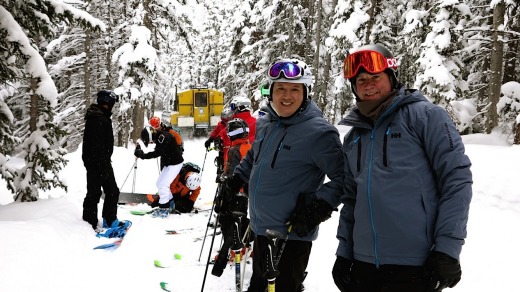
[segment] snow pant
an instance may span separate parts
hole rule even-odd
[[[381,265],[378,269],[374,264],[358,261],[354,261],[352,268],[352,289],[348,292],[425,292],[429,282],[428,279],[428,274],[423,266],[386,265]]]
[[[182,167],[182,163],[175,165],[170,165],[166,166],[162,169],[160,174],[156,183],[158,190],[159,198],[160,196],[159,203],[161,205],[168,204],[173,197],[170,189],[170,185],[179,173]]]
[[[83,203],[83,220],[91,224],[94,229],[97,229],[98,219],[98,204],[102,194],[101,188],[105,195],[102,212],[102,216],[108,224],[110,224],[117,219],[117,205],[119,198],[119,189],[115,180],[113,169],[111,165],[109,164],[106,169],[91,168],[87,168],[87,193]]]
[[[236,248],[235,244],[241,243],[242,238],[247,229],[250,221],[247,217],[243,216],[239,219],[235,220],[231,214],[219,215],[219,221],[221,228],[223,239],[224,239],[218,255],[212,269],[212,275],[219,277],[221,276],[227,264],[228,260],[229,248],[234,249]],[[240,222],[239,230],[237,230],[236,222]]]
[[[288,240],[282,253],[278,266],[279,275],[276,278],[276,291],[293,292],[299,292],[303,290],[303,282],[307,265],[312,247],[312,241],[308,241]],[[266,291],[267,285],[267,280],[264,275],[266,271],[266,264],[265,260],[267,256],[268,242],[267,236],[257,235],[254,242],[253,251],[253,272],[248,290],[248,292],[262,292]],[[281,242],[278,248],[281,248]]]

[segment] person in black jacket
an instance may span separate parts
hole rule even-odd
[[[168,217],[173,208],[170,204],[174,202],[170,187],[171,182],[174,180],[179,173],[182,167],[184,159],[175,139],[168,131],[157,130],[150,127],[145,127],[141,132],[141,139],[146,148],[151,141],[155,144],[155,149],[151,152],[145,153],[138,146],[134,152],[135,156],[142,159],[148,159],[160,157],[160,162],[161,172],[156,183],[158,189],[159,199],[159,209],[155,210],[152,216],[164,218]]]
[[[87,110],[85,117],[85,125],[82,149],[82,158],[87,174],[87,193],[83,203],[83,214],[82,218],[96,229],[98,222],[98,212],[97,207],[102,193],[101,189],[102,187],[105,194],[102,213],[103,223],[104,228],[120,225],[117,216],[117,204],[119,197],[119,189],[116,183],[113,170],[111,163],[111,156],[113,152],[114,140],[111,116],[113,107],[118,98],[113,91],[102,90],[97,93],[97,104],[91,104]]]

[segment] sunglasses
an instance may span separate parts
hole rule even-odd
[[[275,63],[269,68],[268,73],[269,77],[274,80],[278,79],[283,78],[294,80],[300,79],[303,75],[303,70],[300,66],[293,62],[283,61]]]
[[[381,53],[374,51],[362,51],[351,54],[347,56],[344,62],[343,71],[344,78],[350,79],[356,76],[360,68],[362,67],[368,72],[372,74],[377,74],[382,72],[388,68],[392,68],[397,69],[397,60],[394,58],[388,58],[384,57]]]

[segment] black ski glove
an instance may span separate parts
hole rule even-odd
[[[134,151],[134,155],[139,158],[143,159],[144,157],[144,153],[141,149],[137,149]]]
[[[310,206],[307,206],[305,200],[305,194],[300,194],[298,198],[296,206],[288,220],[286,221],[286,225],[290,232],[295,231],[298,236],[302,237],[307,235],[311,231],[317,227],[320,223],[325,221],[330,218],[334,209],[327,202],[322,199],[314,198]]]
[[[429,256],[426,262],[425,266],[430,275],[430,283],[427,290],[428,292],[435,291],[441,291],[446,287],[452,288],[460,281],[462,272],[461,271],[461,267],[459,261],[451,257],[444,253],[436,251],[432,251]]]
[[[352,272],[353,260],[348,259],[338,255],[333,267],[332,274],[334,281],[336,285],[341,292],[345,292],[352,291]]]
[[[207,139],[204,144],[206,149],[208,149],[213,141],[214,139],[210,137],[210,138]]]

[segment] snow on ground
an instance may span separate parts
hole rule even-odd
[[[0,291],[46,292],[75,291],[161,291],[160,282],[168,282],[173,291],[201,291],[208,253],[213,257],[221,243],[221,237],[217,235],[210,253],[211,236],[207,237],[201,254],[202,240],[197,239],[204,235],[211,211],[204,211],[197,214],[170,215],[169,219],[159,219],[148,216],[135,216],[128,213],[132,209],[147,209],[147,205],[119,207],[118,218],[131,220],[133,225],[120,248],[114,251],[93,250],[92,248],[108,240],[96,238],[90,226],[81,220],[82,203],[85,193],[85,172],[79,150],[66,156],[70,161],[61,175],[69,186],[68,192],[53,190],[43,194],[44,199],[31,203],[12,203],[12,195],[7,191],[4,181],[0,182],[0,265]],[[520,146],[509,146],[503,137],[494,135],[472,135],[464,137],[467,153],[473,162],[474,192],[468,227],[468,237],[461,256],[463,279],[455,288],[445,291],[505,291],[518,291],[516,279],[517,265],[520,260],[520,234],[517,226],[520,222],[520,181],[518,177],[520,165]],[[337,242],[335,236],[338,220],[338,212],[333,217],[321,225],[319,238],[314,242],[305,285],[307,291],[337,291],[331,276]],[[155,181],[159,173],[157,160],[138,160],[134,169],[133,149],[115,148],[112,160],[118,184],[122,191],[155,192]],[[185,141],[185,160],[204,166],[203,173],[202,192],[195,206],[204,210],[210,209],[215,193],[215,151],[205,153],[203,137]],[[234,291],[234,269],[230,266],[220,278],[211,275],[211,266],[209,266],[204,291]],[[170,264],[170,268],[156,268],[152,262],[157,259]],[[164,229],[177,229],[181,234],[165,235]],[[252,265],[246,267],[245,288],[248,283]],[[347,127],[338,126],[343,135]],[[181,255],[181,259],[174,259],[174,254]],[[15,159],[10,163],[21,163]]]

